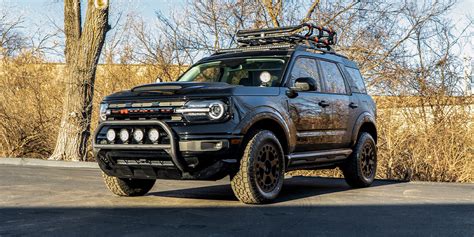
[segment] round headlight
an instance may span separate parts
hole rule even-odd
[[[128,141],[129,137],[129,132],[125,129],[121,129],[119,133],[119,136],[122,142],[124,142]]]
[[[109,129],[107,132],[106,137],[109,142],[113,142],[114,141],[116,137],[116,133],[115,133],[114,129]]]
[[[143,130],[141,129],[135,129],[133,133],[133,137],[135,141],[140,142],[143,140],[144,134]]]
[[[209,107],[209,117],[212,119],[219,119],[223,116],[225,111],[224,106],[222,103],[211,103]]]
[[[108,110],[108,104],[102,103],[101,105],[100,103],[99,114],[99,121],[101,122],[106,120],[107,118],[107,114],[108,116],[110,114],[110,110]]]
[[[159,131],[157,129],[153,128],[148,131],[148,137],[150,141],[154,143],[158,141],[159,137]]]

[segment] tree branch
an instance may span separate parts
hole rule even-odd
[[[320,2],[320,0],[315,0],[308,10],[306,16],[301,21],[301,23],[304,23],[310,20],[312,15],[316,9],[317,5],[318,6]]]
[[[322,24],[320,25],[325,26],[329,24],[334,20],[340,15],[347,11],[357,4],[358,2],[359,4],[360,0],[356,0],[340,11],[333,15],[330,19],[326,21]]]
[[[282,5],[282,0],[277,0],[279,1],[275,4],[273,4],[273,0],[263,0],[263,3],[272,21],[274,27],[280,27],[280,24],[278,20],[278,17],[281,13],[282,8],[278,7],[275,7],[275,5],[283,6]]]

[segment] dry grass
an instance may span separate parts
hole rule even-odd
[[[34,157],[45,158],[50,154],[54,145],[55,137],[61,109],[62,87],[59,86],[58,76],[53,73],[53,65],[41,64],[41,61],[33,57],[26,55],[10,60],[2,59],[0,67],[0,92],[0,156],[7,157]]]
[[[417,107],[416,105],[421,103],[418,98],[401,98],[389,99],[381,97],[376,99],[378,107],[378,113],[377,122],[379,139],[378,146],[378,164],[377,177],[384,179],[453,182],[474,182],[474,106],[470,97],[470,101],[460,100],[460,98],[448,98],[448,103],[443,102],[433,106]],[[340,170],[323,170],[319,171],[297,171],[290,173],[296,175],[342,177]],[[465,105],[455,107],[454,102]],[[470,108],[464,104],[471,104]]]
[[[457,182],[474,182],[474,135],[474,124],[472,100],[460,102],[447,99],[443,102],[427,103],[421,98],[400,98],[396,99],[376,98],[379,109],[377,121],[379,132],[379,157],[378,178]],[[62,65],[45,64],[40,60],[28,55],[14,59],[2,59],[0,69],[0,157],[29,157],[46,158],[51,154],[54,147],[60,115],[63,83],[62,78]],[[153,82],[158,74],[160,77],[160,69],[151,66],[115,65],[100,65],[97,74],[94,105],[97,105],[102,97],[113,92],[132,87],[140,84]],[[326,171],[303,171],[291,172],[295,174],[333,176],[340,176],[340,170],[328,170]],[[95,106],[92,128],[96,128],[97,106]],[[471,104],[471,107],[462,105],[456,106],[454,104]],[[424,107],[419,107],[420,104],[428,104]]]
[[[474,181],[474,107],[471,100],[468,106],[457,106],[450,103],[440,103],[433,106],[397,108],[392,103],[400,104],[400,101],[389,101],[387,105],[380,101],[381,107],[387,107],[379,110],[378,124],[380,139],[379,146],[379,177],[384,178],[438,181],[457,182],[470,182]]]

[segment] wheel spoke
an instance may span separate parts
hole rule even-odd
[[[275,158],[271,161],[271,165],[274,166],[278,166],[278,160],[279,159]]]
[[[270,184],[272,187],[275,182],[275,177],[273,175],[269,175],[266,177],[268,177],[270,181]]]
[[[360,170],[361,170],[364,177],[368,178],[372,177],[375,171],[375,150],[372,144],[368,143],[366,143],[360,151],[360,155],[359,159],[360,163]]]
[[[366,163],[366,161],[363,156],[360,161],[361,161],[361,166],[364,167],[365,167]]]
[[[278,184],[278,181],[280,177],[279,173],[280,169],[280,157],[278,152],[274,146],[266,144],[261,149],[257,154],[257,157],[255,157],[254,166],[256,178],[256,181],[258,185],[263,191],[268,192],[272,191]]]

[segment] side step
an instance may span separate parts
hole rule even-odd
[[[312,166],[310,165],[318,166],[331,164],[345,159],[352,153],[352,149],[335,149],[333,150],[325,150],[310,152],[302,152],[289,154],[287,157],[288,159],[288,166],[289,168],[301,166]]]

